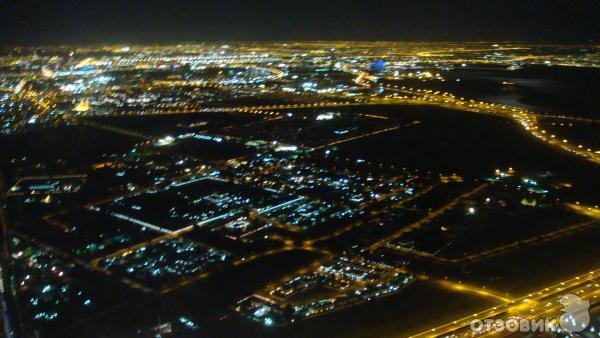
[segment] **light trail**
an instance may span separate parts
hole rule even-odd
[[[463,293],[470,294],[490,300],[494,302],[506,303],[513,301],[513,299],[504,294],[497,291],[460,282],[454,282],[449,280],[443,279],[433,279],[429,278],[428,280],[433,283],[439,286],[451,291]]]

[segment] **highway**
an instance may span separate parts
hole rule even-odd
[[[538,291],[530,293],[522,297],[485,310],[430,329],[409,337],[412,338],[450,336],[456,337],[467,336],[472,336],[474,332],[471,330],[470,326],[473,320],[494,319],[500,318],[506,320],[510,317],[517,317],[531,319],[557,318],[561,315],[561,311],[563,307],[558,301],[560,297],[566,294],[576,294],[582,299],[588,299],[592,305],[599,302],[600,290],[600,268],[556,284],[550,285]]]

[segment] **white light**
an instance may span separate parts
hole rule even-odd
[[[157,145],[162,146],[172,144],[175,139],[174,137],[170,136],[166,136],[157,140]]]

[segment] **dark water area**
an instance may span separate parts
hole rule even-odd
[[[467,66],[454,69],[443,73],[446,82],[434,81],[423,82],[416,80],[408,80],[398,81],[404,86],[419,88],[425,88],[450,92],[460,97],[515,106],[534,111],[583,117],[600,118],[600,106],[597,99],[600,95],[600,70],[593,68],[586,68],[555,66],[530,66],[515,70],[498,67],[489,67]]]

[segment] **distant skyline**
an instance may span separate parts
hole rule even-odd
[[[189,41],[206,41],[333,40],[440,41],[495,41],[508,40],[571,43],[597,42],[600,35],[600,1],[558,1],[554,0],[512,1],[489,0],[485,1],[462,0],[442,1],[392,1],[384,0],[360,1],[326,0],[284,1],[262,0],[251,1],[205,0],[194,1],[164,0],[79,1],[71,0],[12,0],[0,5],[0,44],[5,45],[94,44],[99,43],[175,43]]]

